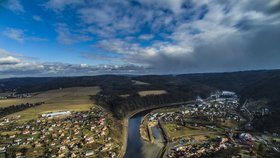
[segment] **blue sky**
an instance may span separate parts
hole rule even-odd
[[[280,46],[277,41],[280,41],[280,0],[242,0],[238,1],[210,0],[197,1],[193,0],[97,0],[93,1],[81,0],[5,0],[0,2],[0,77],[43,76],[61,76],[111,74],[160,74],[206,72],[217,72],[262,69],[273,69],[280,68]]]

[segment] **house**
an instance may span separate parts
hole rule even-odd
[[[240,139],[244,142],[248,143],[253,141],[254,139],[252,135],[248,133],[241,133],[239,136]]]
[[[25,155],[24,157],[22,152],[16,152],[16,158],[21,158],[25,157]]]
[[[6,152],[6,147],[0,147],[0,152],[3,152],[1,153]]]
[[[85,156],[90,156],[94,155],[94,151],[90,150],[87,150],[89,151],[86,151]]]

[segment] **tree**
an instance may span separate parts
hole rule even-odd
[[[263,152],[264,150],[263,144],[261,142],[258,147],[258,152]]]

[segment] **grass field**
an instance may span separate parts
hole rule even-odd
[[[195,129],[182,126],[179,126],[175,124],[171,123],[164,124],[164,128],[167,133],[168,136],[172,139],[174,139],[182,137],[194,137],[198,140],[201,140],[206,139],[205,136],[212,136],[213,134],[213,132],[206,129]]]
[[[93,106],[93,102],[89,99],[91,95],[95,95],[100,91],[100,87],[75,87],[71,88],[67,88],[58,90],[52,90],[35,94],[32,98],[20,99],[16,99],[0,100],[0,106],[2,107],[24,103],[27,103],[44,102],[46,103],[34,108],[30,108],[7,116],[7,117],[11,117],[19,115],[21,115],[20,121],[25,121],[36,118],[40,114],[48,112],[57,111],[62,111],[66,110],[75,111],[84,111],[88,110]]]
[[[8,95],[13,94],[11,92],[7,92],[5,93],[0,93],[0,98],[1,96],[4,97]]]
[[[7,107],[13,105],[17,105],[23,103],[34,103],[39,102],[46,101],[46,98],[26,98],[22,99],[10,99],[0,100],[0,107]]]
[[[151,95],[158,95],[167,94],[167,91],[163,90],[148,90],[146,91],[139,91],[138,93],[141,97]]]
[[[136,85],[150,85],[150,83],[148,83],[136,80],[132,80],[132,82]]]

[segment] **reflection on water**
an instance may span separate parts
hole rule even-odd
[[[164,140],[163,135],[158,126],[154,126],[150,129],[152,129],[152,133],[154,138],[154,142],[161,146],[163,146]]]
[[[160,150],[162,146],[162,144],[152,144],[148,142],[142,140],[141,138],[139,129],[142,117],[148,112],[144,112],[136,115],[131,118],[130,118],[129,122],[128,131],[128,138],[127,147],[126,151],[125,158],[155,158]]]
[[[161,146],[154,144],[148,143],[150,142],[143,141],[142,152],[144,158],[156,158],[162,146]]]

